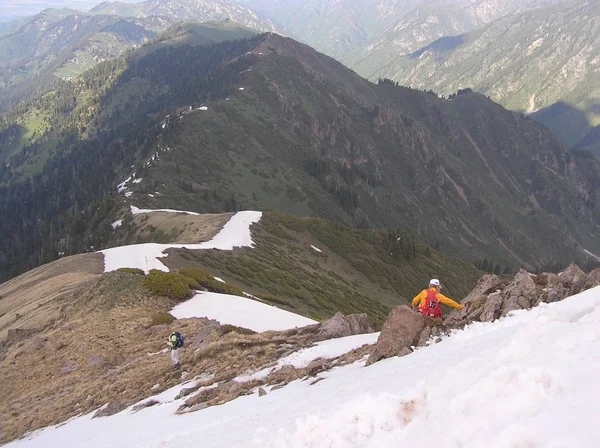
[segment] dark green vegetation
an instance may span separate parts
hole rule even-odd
[[[165,272],[157,270],[153,270],[144,278],[144,286],[156,295],[167,297],[172,300],[181,301],[188,299],[192,296],[194,290],[204,290],[215,293],[244,296],[243,292],[238,288],[229,284],[215,280],[214,277],[201,269],[195,268],[187,268],[174,272]],[[129,270],[129,273],[137,274],[136,270]],[[128,272],[128,269],[122,270],[119,272]]]
[[[338,311],[348,313],[367,312],[374,326],[380,326],[392,307],[401,303],[408,304],[427,284],[430,278],[438,276],[443,279],[446,294],[460,300],[470,291],[481,275],[474,266],[455,257],[449,257],[420,242],[407,232],[398,230],[355,229],[317,219],[303,219],[272,212],[264,215],[260,222],[251,228],[256,248],[239,249],[232,251],[199,251],[171,250],[163,262],[174,270],[184,266],[196,266],[213,275],[223,277],[228,283],[256,296],[268,303],[320,320],[328,318]],[[180,274],[197,279],[197,269],[179,269]],[[228,286],[215,280],[216,285]]]
[[[192,288],[197,287],[197,282],[179,273],[173,272],[165,272],[157,270],[151,270],[144,280],[144,286],[153,293],[159,296],[163,296],[176,301],[183,301],[192,297]]]
[[[534,118],[549,127],[568,145],[598,151],[597,131],[591,130],[600,124],[600,59],[600,8],[597,2],[578,1],[565,2],[526,12],[510,15],[467,34],[443,38],[408,55],[392,54],[375,50],[363,61],[354,65],[361,73],[374,78],[382,76],[390,77],[404,85],[433,90],[446,96],[464,87],[471,87],[510,109],[534,114]]]
[[[106,246],[112,232],[111,221],[123,202],[115,193],[115,183],[123,168],[149,156],[157,142],[162,141],[160,130],[166,107],[175,114],[176,105],[202,101],[213,96],[221,97],[230,90],[242,71],[252,63],[253,56],[242,56],[257,44],[257,40],[223,44],[210,47],[168,47],[138,59],[130,66],[125,58],[105,63],[85,73],[79,82],[72,84],[63,83],[58,90],[24,103],[6,114],[0,127],[0,141],[9,140],[6,136],[21,119],[34,111],[48,117],[49,124],[44,135],[25,147],[6,163],[0,164],[0,238],[2,249],[0,256],[0,280],[5,279],[54,259],[63,253],[68,255]],[[176,61],[186,61],[175,71],[171,68]],[[170,125],[165,131],[173,132]]]
[[[96,64],[100,60],[110,59],[120,54],[127,49],[140,45],[156,35],[154,31],[145,29],[139,21],[133,20],[127,21],[114,16],[92,16],[72,10],[47,10],[25,21],[17,29],[0,36],[0,109],[18,102],[29,94],[45,90],[58,83],[58,79],[75,77]]]
[[[179,270],[179,273],[184,276],[192,279],[198,284],[197,288],[201,288],[211,292],[233,295],[244,296],[243,292],[238,288],[222,282],[215,280],[213,276],[200,269],[192,268],[188,268]]]
[[[599,253],[597,188],[599,180],[597,163],[570,153],[548,132],[533,121],[507,111],[483,97],[466,91],[448,101],[386,81],[374,86],[331,59],[293,41],[273,34],[206,47],[168,47],[144,56],[134,55],[94,67],[77,82],[14,109],[6,117],[7,127],[33,111],[48,118],[45,133],[10,159],[10,166],[1,165],[0,239],[4,250],[0,270],[5,278],[58,256],[59,252],[73,253],[106,246],[112,232],[110,224],[123,204],[123,197],[116,194],[116,186],[135,171],[140,183],[129,185],[136,206],[216,212],[253,208],[278,210],[306,216],[311,215],[364,228],[373,227],[403,228],[441,251],[475,261],[487,258],[503,266],[542,265],[556,259],[573,260],[584,257],[583,248]],[[197,109],[205,103],[209,110]]]

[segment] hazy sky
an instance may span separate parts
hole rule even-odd
[[[35,14],[47,8],[62,8],[66,7],[86,11],[90,9],[103,1],[104,0],[0,0],[0,16],[22,16]],[[120,0],[120,1],[132,3],[138,2],[142,0]]]

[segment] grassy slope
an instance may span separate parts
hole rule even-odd
[[[257,295],[276,305],[319,320],[326,319],[338,311],[348,313],[365,312],[375,326],[379,327],[393,306],[407,303],[428,284],[429,278],[440,277],[446,287],[444,293],[460,301],[470,290],[481,275],[471,264],[446,256],[422,244],[417,244],[417,257],[409,262],[401,256],[395,257],[387,253],[384,241],[385,231],[353,229],[318,219],[302,219],[279,213],[267,213],[252,229],[256,247],[231,252],[213,251],[170,251],[170,255],[162,261],[170,267],[177,269],[193,266],[200,267],[247,292]],[[311,245],[319,248],[322,252],[315,251]]]

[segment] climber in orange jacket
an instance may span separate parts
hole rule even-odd
[[[424,290],[413,299],[412,306],[417,308],[417,310],[425,316],[436,318],[442,318],[443,316],[440,305],[440,303],[459,310],[464,308],[464,306],[445,296],[439,292],[441,288],[439,279],[431,279],[428,289]]]

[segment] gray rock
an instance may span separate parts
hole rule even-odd
[[[374,350],[367,360],[367,365],[370,365],[382,359],[397,356],[402,356],[410,353],[411,349],[418,341],[422,331],[425,326],[425,318],[420,314],[415,312],[405,305],[401,305],[393,309],[384,324]]]
[[[261,386],[258,390],[258,393],[259,397],[262,397],[267,395],[267,393]]]
[[[588,281],[588,276],[575,264],[571,264],[559,275],[559,279],[561,283],[568,291],[568,295],[572,295],[577,294],[583,291]]]
[[[590,273],[587,278],[586,286],[586,290],[600,285],[600,268],[597,268],[590,272]]]
[[[486,322],[491,322],[495,320],[500,317],[503,301],[503,296],[499,293],[494,293],[489,295],[483,306],[483,310],[479,320]]]
[[[417,346],[420,347],[426,346],[431,336],[431,327],[427,326],[422,330],[422,331],[417,342]]]
[[[345,316],[340,312],[338,312],[330,319],[326,321],[321,324],[318,333],[318,337],[324,340],[332,339],[337,338],[346,337],[351,335],[351,329],[349,324]]]
[[[363,313],[364,314],[354,314],[346,316],[346,319],[349,325],[351,335],[355,335],[373,333],[374,331],[369,322],[367,314]]]
[[[283,365],[280,369],[276,370],[268,375],[267,380],[267,384],[277,384],[283,382],[287,383],[291,382],[300,378],[298,371],[294,366],[290,365]]]
[[[94,414],[93,418],[97,418],[102,417],[111,416],[118,413],[122,411],[128,407],[128,405],[120,401],[110,401],[104,408],[100,409]]]
[[[159,401],[155,400],[149,400],[145,402],[135,406],[132,409],[132,413],[136,413],[143,409],[154,406],[160,403]]]
[[[203,325],[193,339],[191,346],[192,349],[204,349],[210,344],[219,340],[222,334],[222,327],[220,323],[215,320],[203,319]]]

